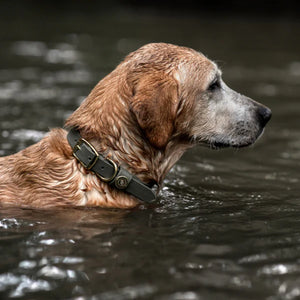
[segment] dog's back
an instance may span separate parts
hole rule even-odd
[[[66,132],[61,129],[51,130],[51,132],[39,142],[15,154],[5,157],[0,157],[0,203],[16,205],[29,205],[42,207],[50,205],[63,205],[76,203],[76,197],[77,185],[73,178],[73,163],[71,150],[66,141]]]

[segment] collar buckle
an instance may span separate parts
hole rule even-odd
[[[88,170],[90,170],[96,163],[99,157],[98,153],[94,147],[87,141],[83,138],[80,138],[73,148],[73,156]],[[83,159],[82,155],[80,155],[79,151],[86,152],[88,152],[86,159]]]

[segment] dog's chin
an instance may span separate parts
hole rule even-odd
[[[211,149],[221,149],[230,147],[235,148],[244,148],[250,146],[256,142],[262,135],[264,131],[264,127],[260,127],[256,132],[253,132],[248,135],[239,135],[230,138],[221,136],[215,137],[215,138],[208,141],[207,144]]]
[[[242,148],[247,147],[253,144],[254,142],[254,141],[235,143],[237,142],[229,142],[231,141],[226,142],[222,142],[214,141],[215,142],[211,142],[205,143],[205,146],[211,148],[209,149],[218,150],[228,148]]]
[[[233,148],[244,148],[250,146],[256,142],[262,135],[264,131],[264,127],[260,127],[255,131],[248,131],[248,134],[241,135],[237,134],[236,135],[228,136],[221,134],[217,134],[213,135],[210,137],[193,136],[192,140],[193,144],[196,144],[204,146],[215,150],[232,147]]]
[[[219,139],[221,140],[216,139],[212,140],[204,141],[203,140],[198,143],[199,144],[214,150],[217,150],[231,147],[232,148],[244,148],[250,146],[255,143],[257,139],[261,136],[261,132],[257,137],[248,138],[248,139],[244,137],[240,139],[231,139],[233,140]]]

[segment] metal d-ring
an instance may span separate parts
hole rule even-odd
[[[114,172],[112,176],[108,178],[102,176],[96,173],[96,174],[101,180],[105,182],[109,182],[113,180],[116,176],[118,171],[118,167],[116,163],[112,160],[108,158],[105,159],[107,160],[112,164],[114,168]]]

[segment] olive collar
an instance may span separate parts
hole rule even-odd
[[[99,154],[93,146],[81,136],[79,132],[76,128],[72,128],[67,135],[67,139],[73,151],[73,155],[83,166],[87,170],[94,173],[96,175],[104,182],[105,182],[114,188],[132,195],[140,200],[144,202],[152,202],[156,197],[152,189],[135,176],[122,167],[117,165],[114,161]]]

